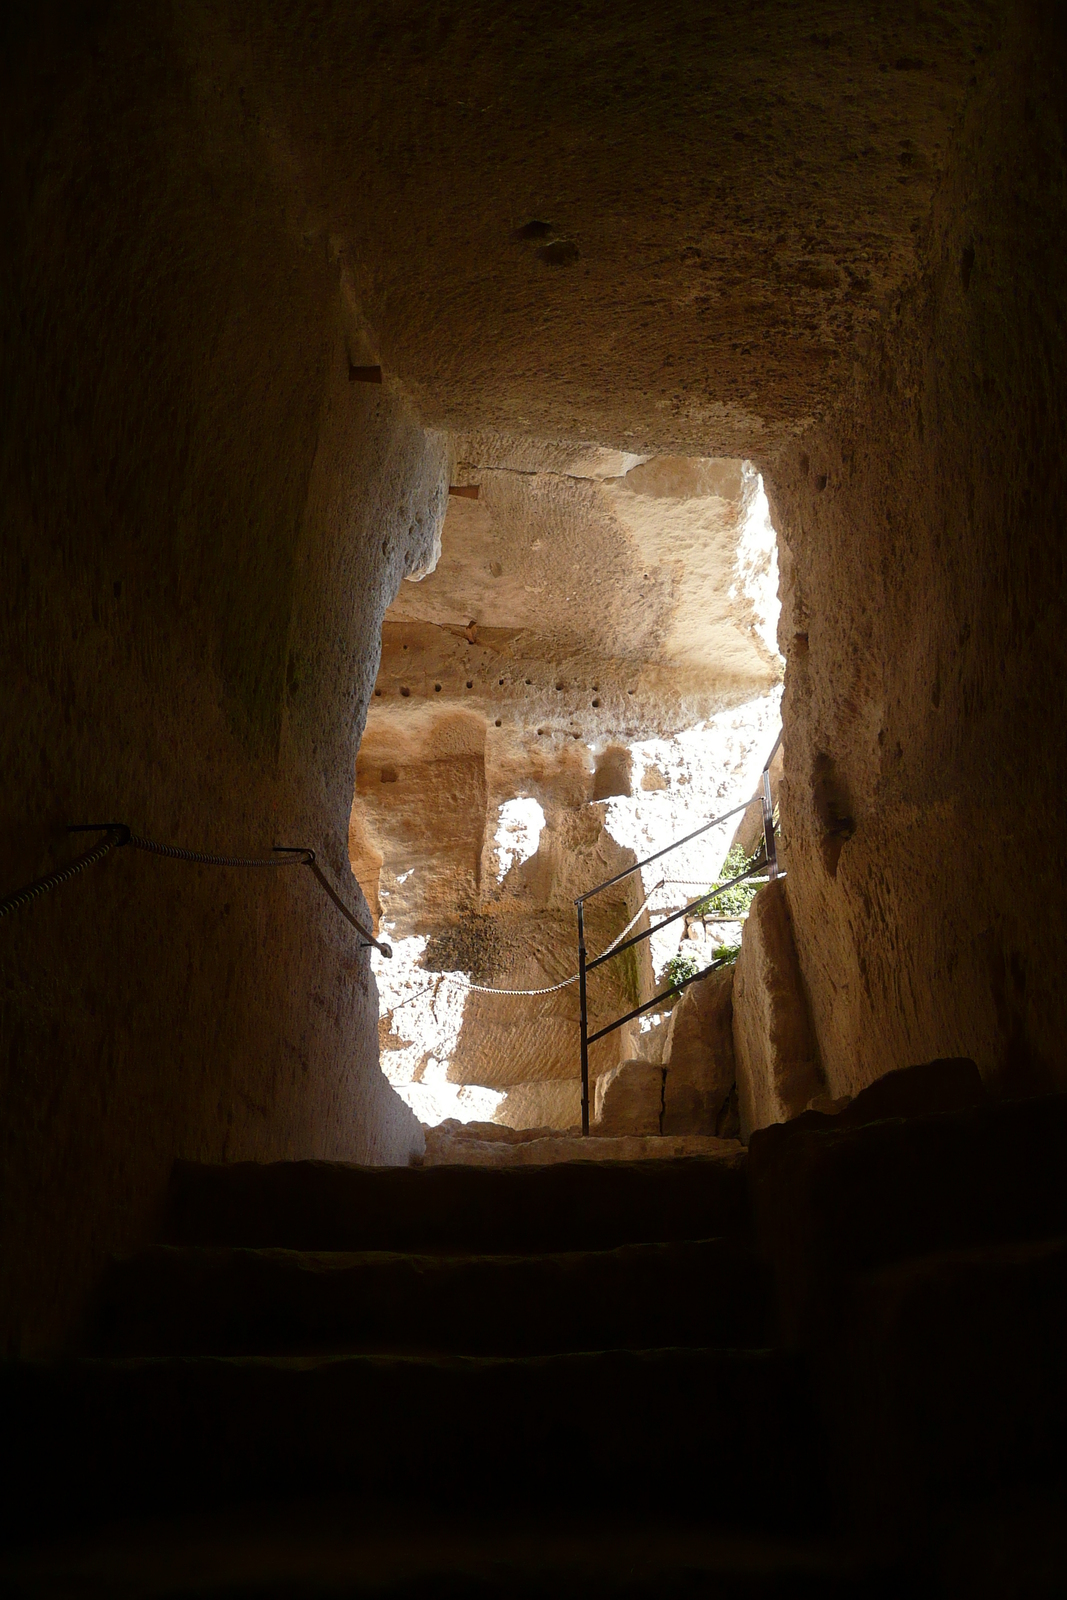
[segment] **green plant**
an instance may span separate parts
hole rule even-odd
[[[737,875],[756,862],[762,852],[762,843],[749,857],[740,844],[735,844],[730,848],[720,870],[720,879],[725,880]]]
[[[713,960],[727,964],[733,964],[737,959],[740,953],[740,944],[722,944],[713,950]]]
[[[663,979],[668,986],[683,982],[696,976],[701,969],[699,963],[695,957],[689,954],[679,952],[667,962]]]
[[[701,903],[700,909],[722,916],[734,914],[740,919],[746,916],[758,887],[754,885],[741,883],[720,894],[706,897]],[[713,888],[736,877],[754,865],[761,856],[761,848],[748,857],[740,845],[734,845],[729,851],[723,863],[718,880]]]

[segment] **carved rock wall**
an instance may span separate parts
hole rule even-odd
[[[311,844],[342,893],[359,904],[344,849],[355,750],[375,674],[382,613],[401,579],[431,547],[448,479],[442,450],[397,395],[348,382],[348,352],[358,339],[335,262],[301,242],[300,209],[249,130],[236,93],[209,92],[161,13],[114,9],[41,34],[16,83],[3,86],[20,160],[4,167],[4,304],[20,306],[4,345],[0,618],[5,696],[0,726],[0,882],[5,893],[76,855],[65,824],[119,818],[153,839],[226,854],[267,855],[274,843]],[[304,870],[244,871],[193,866],[123,851],[3,921],[0,999],[0,1349],[39,1352],[66,1339],[105,1257],[146,1237],[175,1157],[203,1160],[326,1157],[401,1163],[422,1146],[417,1123],[377,1070],[375,985],[357,940]]]
[[[746,1140],[754,1129],[789,1120],[801,1113],[825,1088],[795,945],[784,880],[780,878],[761,889],[752,902],[734,972],[732,990],[732,1021],[741,1135]]]
[[[890,1069],[940,1056],[970,1055],[989,1081],[1011,1091],[1067,1082],[1063,831],[1057,824],[1067,783],[1064,690],[1067,679],[1067,608],[1063,538],[1067,396],[1062,307],[1067,303],[1067,179],[1063,111],[1067,98],[1060,22],[1054,8],[1018,7],[1011,36],[968,116],[923,246],[923,272],[900,299],[834,419],[772,466],[768,479],[783,547],[782,650],[787,656],[782,817],[788,844],[788,890],[800,959],[831,1094],[853,1093]]]
[[[732,1136],[736,1131],[736,1115],[732,1100],[737,1075],[733,1034],[733,1000],[734,968],[727,968],[689,986],[672,1009],[664,1052],[667,1072],[664,1084],[663,1134],[690,1132],[712,1136]]]
[[[59,0],[5,18],[2,167],[4,340],[0,576],[6,699],[0,726],[0,873],[12,887],[64,858],[67,821],[123,815],[149,835],[222,851],[310,841],[341,883],[357,746],[378,668],[382,616],[403,575],[433,564],[448,462],[424,425],[611,445],[624,478],[647,454],[772,459],[830,406],[916,260],[916,243],[999,14],[985,5],[844,4],[736,10],[620,0],[608,16],[483,0],[458,8],[328,3],[314,10],[225,0],[89,7]],[[994,83],[945,203],[942,256],[860,385],[856,441],[843,424],[777,466],[778,500],[803,586],[830,597],[810,648],[836,686],[824,707],[793,682],[798,737],[791,776],[799,938],[832,1073],[842,1080],[874,1009],[888,1001],[885,1055],[936,1034],[988,1061],[1049,1058],[1063,1021],[1054,974],[1065,931],[1054,908],[1037,935],[1038,887],[1015,892],[1010,860],[1046,861],[1048,832],[1006,820],[1053,809],[1062,790],[1059,757],[1033,759],[1051,719],[1030,703],[1031,684],[1063,685],[1057,554],[1062,388],[1055,383],[1063,267],[1058,105],[1047,38],[1002,103]],[[245,879],[124,854],[3,927],[2,1334],[6,1349],[47,1350],[68,1334],[103,1257],[144,1237],[173,1156],[403,1160],[420,1135],[374,1065],[374,998],[365,959],[305,875]],[[886,663],[897,700],[879,762],[902,750],[876,836],[864,800],[881,721],[868,680],[855,691],[838,658]],[[928,853],[974,828],[998,837],[980,894],[961,864],[928,890]],[[572,637],[573,684],[539,683],[582,731],[588,680]],[[818,810],[841,849],[829,886],[807,798],[818,755]],[[644,656],[640,677],[607,679],[620,705],[671,668]],[[870,527],[869,573],[852,581],[850,529]],[[861,913],[873,929],[831,949],[829,922]],[[633,617],[656,633],[667,569]],[[535,472],[586,457],[570,446],[527,457]],[[844,963],[851,997],[832,1023],[832,979]],[[354,380],[380,361],[382,385]]]
[[[496,990],[541,991],[574,975],[577,965],[575,897],[750,793],[752,754],[762,761],[776,725],[775,555],[760,479],[746,462],[674,457],[642,458],[590,446],[556,446],[484,433],[453,440],[455,487],[468,491],[452,497],[434,572],[403,586],[384,623],[382,660],[359,757],[350,835],[353,868],[397,952],[396,964],[376,966],[385,997],[382,1036],[386,1072],[430,1122],[443,1106],[442,1062],[450,1084],[507,1092],[492,1114],[505,1123],[571,1127],[579,1115],[579,1001],[574,983],[548,994],[484,993],[451,972]],[[715,875],[732,825],[589,902],[586,908],[587,949],[594,958],[640,913],[635,932],[649,925],[641,903],[664,875],[673,882],[655,895],[656,916],[694,897],[693,874]],[[653,996],[653,979],[686,932],[681,923],[589,975],[591,1032]],[[632,1022],[590,1046],[591,1079],[652,1048],[653,1038]],[[466,1095],[466,1115],[489,1116],[486,1096]]]

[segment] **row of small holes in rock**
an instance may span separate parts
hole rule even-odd
[[[404,697],[409,697],[410,689],[406,686],[401,686],[399,693]],[[600,708],[601,702],[599,698],[594,698],[591,702],[592,708]],[[434,687],[434,693],[442,692],[443,685],[435,682]],[[473,680],[466,680],[466,687],[469,691],[474,688]],[[384,691],[376,688],[375,697],[382,697]],[[637,692],[632,688],[627,691],[629,695],[633,695]],[[557,691],[562,691],[564,686],[556,684]],[[504,686],[505,680],[498,680],[498,686]],[[531,680],[525,680],[526,684],[530,686]]]

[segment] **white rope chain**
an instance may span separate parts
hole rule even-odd
[[[567,979],[549,987],[534,989],[507,989],[473,983],[462,974],[447,972],[435,976],[434,982],[388,1008],[385,1015],[391,1016],[395,1011],[433,991],[435,996],[442,983],[452,982],[466,991],[529,998],[546,996],[561,991],[579,980],[580,974],[576,973]],[[649,891],[635,915],[626,926],[595,960],[601,960],[612,952],[628,935],[659,890],[669,885],[691,888],[708,886],[709,896],[719,881],[717,877],[694,880],[672,878],[662,879]],[[696,831],[702,832],[746,810],[761,797],[758,789],[751,799]],[[716,921],[733,921],[742,919],[731,917],[712,919]],[[691,835],[676,844],[686,844],[695,835]]]
[[[578,981],[580,974],[576,973],[567,979],[550,987],[537,989],[504,989],[473,983],[462,974],[445,972],[436,977],[434,983],[388,1009],[388,1015],[432,990],[436,991],[442,982],[452,982],[469,991],[523,997],[539,997],[558,992]],[[651,899],[668,880],[661,880],[647,895],[632,919],[603,952],[602,956],[608,955],[631,931],[648,905]]]
[[[435,976],[434,982],[408,997],[387,1008],[388,1015],[432,991],[436,993],[442,983],[451,982],[468,991],[522,997],[540,997],[555,993],[577,982],[580,975],[577,973],[553,986],[537,989],[506,989],[477,984],[467,979],[463,974],[446,972]],[[606,956],[625,939],[659,890],[668,885],[692,887],[707,885],[712,888],[718,880],[705,878],[699,880],[661,879],[648,893],[634,917],[607,947],[602,954]],[[737,917],[727,917],[713,920],[728,922],[743,920]]]

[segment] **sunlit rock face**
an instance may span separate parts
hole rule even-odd
[[[565,1127],[579,1118],[577,962],[574,897],[748,798],[777,732],[780,665],[773,643],[778,601],[775,539],[760,478],[747,462],[675,457],[641,458],[605,449],[478,435],[453,440],[454,486],[471,492],[452,496],[434,573],[403,587],[384,624],[382,660],[359,757],[350,839],[353,868],[395,952],[392,963],[374,959],[382,1000],[383,1071],[427,1122],[448,1117]],[[585,920],[591,957],[634,922],[635,931],[693,898],[716,874],[740,820],[736,815],[674,855],[589,902]],[[683,920],[589,977],[591,1030],[649,999],[687,930]],[[666,1021],[655,1012],[592,1046],[593,1078],[635,1054],[659,1055]]]
[[[736,1063],[733,1035],[733,994],[736,971],[728,967],[688,987],[672,1010],[669,1040],[665,1055],[670,1064],[665,1077],[662,1129],[667,1136],[690,1128],[714,1136],[735,1135],[740,1130],[735,1091]]]

